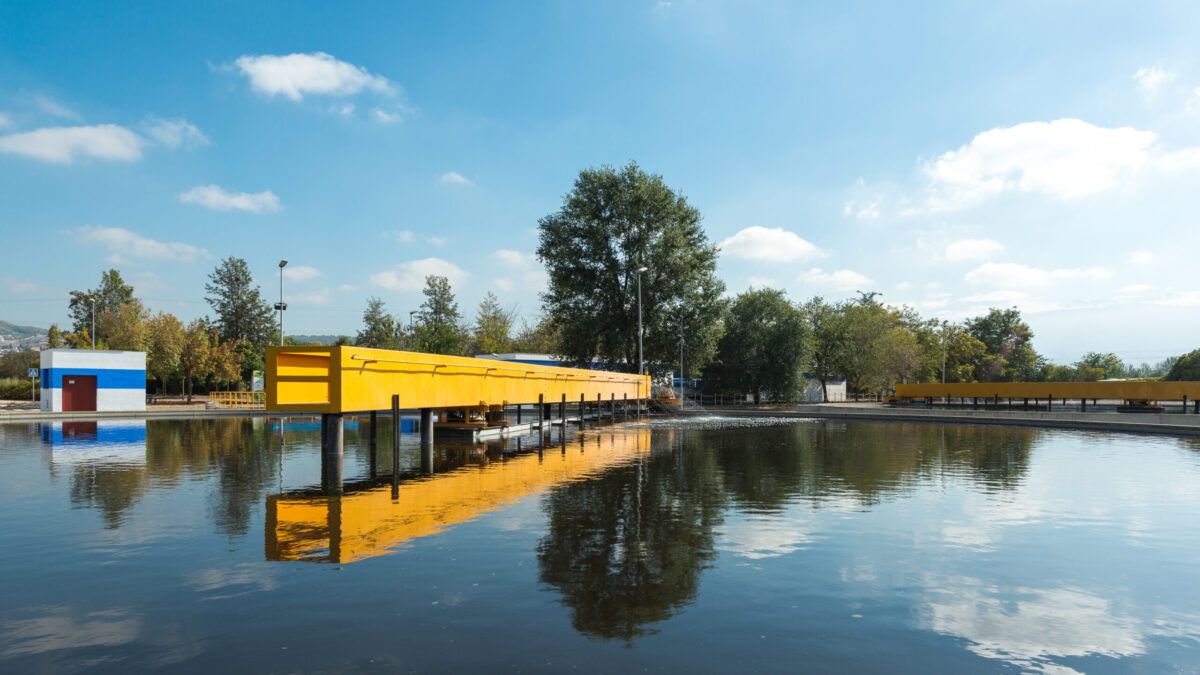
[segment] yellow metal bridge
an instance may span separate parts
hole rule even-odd
[[[895,399],[900,402],[946,398],[998,400],[1065,401],[1075,399],[1083,402],[1105,400],[1121,400],[1125,407],[1132,409],[1156,408],[1161,401],[1183,401],[1186,410],[1187,401],[1200,402],[1200,382],[1131,381],[1072,382],[1006,382],[984,383],[910,384],[897,384]]]

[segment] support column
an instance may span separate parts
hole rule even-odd
[[[596,410],[597,418],[597,425],[598,427],[603,418],[602,415],[602,403],[601,394],[597,392],[597,400],[596,398],[597,406],[597,412]]]
[[[428,444],[432,445],[434,432],[433,415],[433,409],[429,408],[422,408],[420,411],[420,440],[422,445]]]
[[[623,421],[628,421],[628,404],[627,393],[623,393],[623,404],[622,408],[623,412]]]
[[[401,421],[399,410],[399,395],[392,395],[392,493],[393,499],[398,498],[399,470]]]
[[[322,449],[322,490],[328,494],[341,494],[343,487],[343,446],[344,436],[342,414],[336,414],[322,413],[323,436]]]
[[[580,397],[579,408],[579,429],[582,431],[584,428],[585,406],[585,394],[581,393]]]
[[[1087,403],[1086,398],[1081,398],[1081,412],[1086,412],[1087,410]]]
[[[1185,394],[1182,399],[1182,407],[1181,411],[1183,414],[1187,414],[1187,409],[1188,399]]]
[[[545,416],[544,403],[544,394],[539,394],[537,407],[538,417],[538,424],[539,432],[541,431],[544,425]]]
[[[371,411],[370,415],[369,432],[369,477],[374,478],[377,471],[377,411]]]
[[[566,413],[566,394],[564,393],[561,398],[559,409],[560,425],[565,432],[565,425],[567,420]]]
[[[615,424],[615,391],[610,394],[610,404],[609,408],[610,414],[610,422]]]
[[[516,425],[520,425],[522,421],[522,404],[518,403],[516,406]]]

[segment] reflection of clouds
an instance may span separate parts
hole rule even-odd
[[[715,547],[749,559],[760,559],[785,555],[805,547],[814,541],[811,523],[798,521],[795,513],[791,512],[782,517],[767,518],[763,517],[744,520],[727,520]]]
[[[133,642],[140,634],[141,622],[120,610],[113,610],[86,614],[79,618],[69,615],[65,609],[59,608],[54,614],[30,619],[5,622],[2,641],[5,645],[4,656],[39,654],[65,649],[77,649],[91,647],[111,647]]]
[[[947,544],[982,551],[991,550],[1005,527],[1039,523],[1053,509],[1034,496],[1022,494],[1019,499],[1013,498],[998,499],[993,495],[970,494],[961,506],[961,514],[966,521],[947,521],[942,528],[942,535]]]
[[[926,628],[969,641],[971,651],[983,657],[1005,661],[1019,667],[1047,672],[1076,672],[1062,665],[1048,662],[1053,657],[1101,656],[1115,658],[1143,654],[1147,637],[1178,636],[1197,637],[1197,628],[1182,621],[1171,623],[1159,621],[1151,625],[1115,610],[1110,601],[1078,588],[1041,589],[1023,588],[1004,590],[970,578],[939,579],[936,589],[931,589],[921,619]]]
[[[187,578],[188,584],[200,592],[209,592],[228,589],[237,591],[207,599],[217,599],[231,597],[257,591],[270,591],[278,588],[278,583],[269,567],[259,564],[243,563],[229,569],[205,569],[189,574]]]

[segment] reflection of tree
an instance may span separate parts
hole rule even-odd
[[[571,608],[573,625],[584,635],[628,641],[652,631],[644,626],[668,618],[680,607],[691,602],[697,593],[700,573],[714,556],[713,528],[720,523],[723,495],[714,479],[717,473],[711,454],[659,450],[637,464],[613,470],[596,479],[560,486],[547,500],[549,534],[537,545],[541,580],[562,592],[564,603]],[[671,444],[665,434],[654,434],[654,447]]]
[[[151,420],[146,426],[146,465],[106,464],[102,462],[84,463],[71,467],[70,492],[72,503],[99,508],[107,528],[119,528],[125,511],[137,503],[149,488],[179,484],[181,478],[218,476],[218,489],[210,497],[210,511],[218,531],[233,536],[246,533],[253,508],[274,478],[280,451],[278,444],[270,441],[276,437],[263,423],[248,419]]]

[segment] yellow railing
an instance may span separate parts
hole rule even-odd
[[[209,392],[209,401],[217,403],[219,407],[233,409],[262,409],[265,405],[265,392],[260,391],[248,392],[221,391],[221,392]]]

